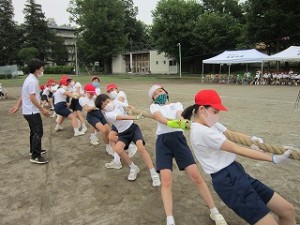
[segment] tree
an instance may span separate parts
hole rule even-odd
[[[50,45],[50,41],[53,36],[48,28],[44,13],[42,11],[41,5],[35,3],[35,0],[27,0],[23,11],[25,15],[25,20],[23,25],[22,25],[24,33],[24,47],[33,47],[39,50],[40,56],[39,54],[39,59],[46,60],[49,54]]]
[[[77,46],[79,47],[79,57],[87,64],[99,62],[103,65],[106,73],[110,72],[111,68],[111,63],[112,57],[122,52],[125,48],[128,39],[125,27],[125,14],[123,1],[119,0],[71,0],[71,7],[68,11],[72,14],[72,18],[79,26]]]
[[[235,49],[239,43],[239,39],[242,27],[236,19],[229,15],[220,13],[205,13],[199,17],[195,25],[194,32],[194,47],[197,52],[201,52],[205,54],[214,53],[218,53],[223,51],[227,49]]]
[[[13,20],[14,15],[12,3],[12,0],[0,0],[0,53],[1,51],[0,58],[0,65],[4,65],[9,64],[16,62],[17,57],[17,53],[16,49],[18,49],[19,44],[18,40],[19,36],[19,31],[17,27],[17,26]]]
[[[300,22],[300,2],[297,0],[288,0],[284,1],[276,0],[248,0],[246,4],[247,34],[248,34],[249,40],[254,45],[257,43],[264,43],[267,47],[268,53],[277,52],[281,49],[283,49],[291,45],[300,45]]]
[[[23,63],[27,61],[28,61],[33,58],[37,58],[40,54],[38,49],[33,47],[28,47],[30,48],[23,48],[18,52],[18,56],[19,60]]]
[[[174,57],[178,59],[178,48],[177,44],[180,43],[182,50],[182,58],[186,60],[189,56],[197,54],[194,48],[194,30],[195,24],[198,18],[203,12],[202,6],[193,0],[161,0],[158,4],[156,8],[153,13],[153,23],[151,35],[152,35],[155,45],[159,52],[164,52],[168,55]]]
[[[65,65],[68,59],[68,52],[66,47],[64,43],[64,39],[61,37],[53,35],[52,39],[51,37],[51,42],[50,47],[51,51],[50,55],[51,61],[55,62],[58,65]]]
[[[238,0],[202,0],[204,9],[205,12],[210,13],[220,13],[229,15],[236,19],[241,20],[243,19],[243,9]]]

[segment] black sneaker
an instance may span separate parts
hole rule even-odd
[[[36,158],[31,158],[30,161],[31,163],[40,164],[44,164],[48,163],[48,159],[47,161],[44,157],[40,156]]]
[[[47,153],[47,150],[41,150],[41,154],[43,154]],[[29,154],[31,157],[32,153],[32,152],[30,152]]]

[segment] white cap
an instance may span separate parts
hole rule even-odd
[[[158,89],[161,88],[163,88],[162,85],[158,84],[155,84],[150,88],[148,93],[150,98],[152,99],[153,97],[154,92]]]

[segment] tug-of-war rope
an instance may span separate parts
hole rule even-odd
[[[253,145],[257,146],[259,149],[269,153],[277,154],[281,155],[282,154],[289,149],[293,150],[293,151],[290,156],[290,158],[296,160],[300,160],[300,150],[296,149],[292,147],[288,146],[281,147],[272,145],[267,143],[260,143],[251,141],[249,138],[243,137],[230,133],[226,133],[225,136],[231,141],[237,144],[240,144],[248,147],[253,148]],[[133,108],[129,110],[129,113],[133,114],[137,114],[137,115],[143,112],[143,116],[149,118],[153,119],[153,116],[148,112],[141,110],[137,108]]]
[[[259,149],[264,151],[267,152],[275,154],[282,154],[289,149],[293,150],[293,151],[290,156],[290,158],[296,160],[300,160],[300,151],[294,148],[289,146],[281,147],[272,145],[267,143],[263,143],[253,142],[249,139],[244,137],[241,137],[237,135],[230,133],[226,133],[225,135],[229,140],[238,144],[239,144],[250,147],[253,145],[256,145]]]

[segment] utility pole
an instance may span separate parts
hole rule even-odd
[[[182,65],[181,58],[181,43],[177,43],[177,45],[179,49],[179,74],[181,79],[181,69],[182,71],[181,67]]]

